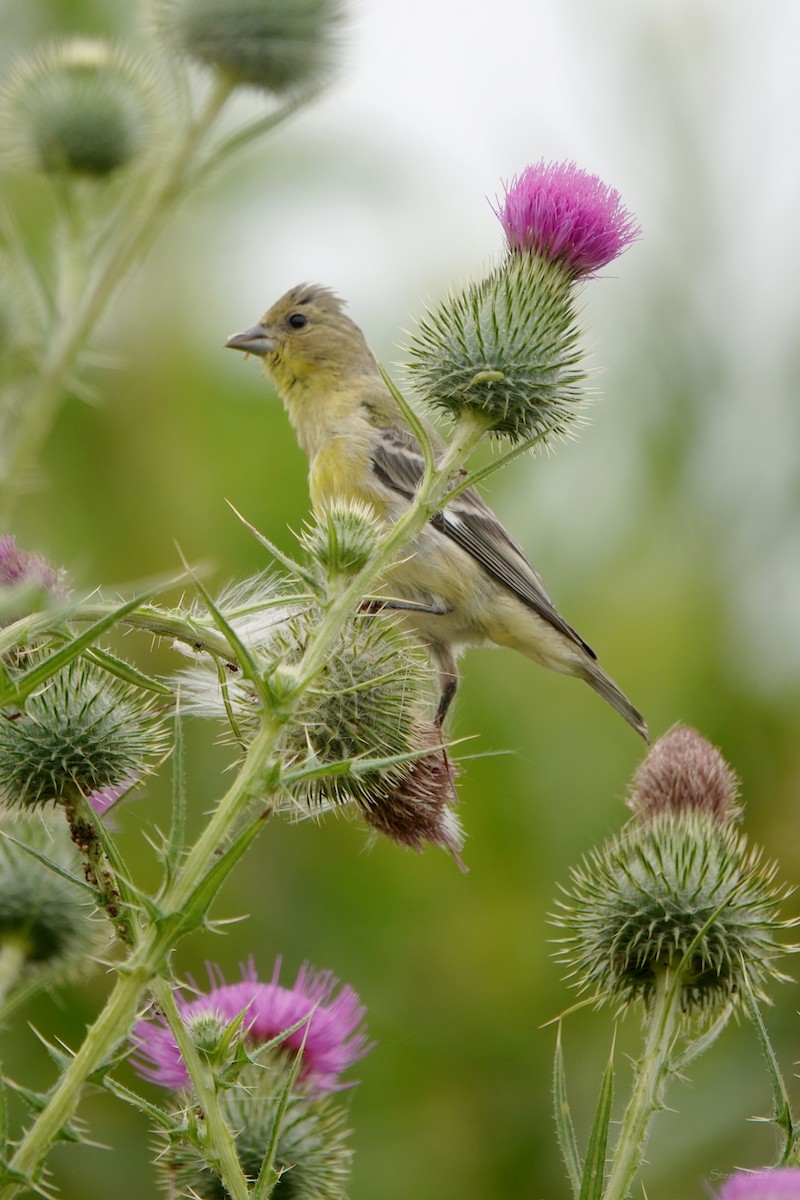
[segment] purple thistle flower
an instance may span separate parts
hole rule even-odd
[[[280,1042],[280,1049],[297,1053],[303,1047],[301,1078],[316,1093],[335,1091],[350,1085],[340,1082],[339,1076],[367,1053],[373,1046],[360,1026],[366,1011],[355,991],[348,986],[341,987],[337,995],[333,994],[339,982],[331,972],[314,970],[304,963],[291,989],[278,985],[280,962],[278,957],[270,983],[259,982],[252,959],[243,969],[241,982],[227,984],[218,968],[209,966],[211,989],[189,1000],[178,994],[177,1001],[183,1020],[187,1023],[200,1014],[213,1014],[229,1022],[245,1012],[243,1031],[250,1043],[265,1044],[307,1016],[309,1020]],[[189,1075],[172,1034],[163,1017],[138,1022],[130,1036],[140,1058],[131,1060],[141,1077],[173,1090],[190,1087]]]
[[[63,581],[63,572],[51,567],[44,557],[36,553],[28,552],[18,548],[14,535],[2,535],[0,539],[0,587],[8,587],[21,583],[37,585],[57,596],[62,596],[66,593]]]
[[[572,163],[547,163],[542,160],[529,166],[507,186],[504,201],[495,211],[502,224],[511,253],[534,253],[551,262],[561,264],[577,278],[589,277],[615,258],[640,235],[640,228],[632,215],[622,205],[619,193]]]
[[[110,784],[102,788],[92,791],[87,798],[90,805],[98,815],[103,815],[132,789],[139,780],[135,777],[129,777],[115,784]]]
[[[718,1200],[798,1200],[800,1196],[800,1168],[776,1168],[752,1173],[737,1173],[728,1180],[719,1194]]]

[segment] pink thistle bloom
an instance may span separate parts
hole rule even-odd
[[[634,217],[623,206],[618,192],[608,187],[596,176],[579,169],[575,163],[547,163],[542,160],[524,170],[506,189],[504,201],[495,211],[502,224],[511,253],[535,253],[553,263],[561,264],[577,278],[589,277],[615,258],[641,234]]]
[[[212,989],[189,1000],[178,994],[177,1001],[184,1023],[202,1014],[211,1014],[229,1022],[244,1012],[244,1036],[255,1045],[267,1043],[306,1017],[310,1019],[280,1042],[279,1049],[297,1054],[303,1046],[303,1061],[300,1078],[316,1093],[336,1091],[350,1085],[341,1082],[338,1077],[372,1048],[361,1025],[366,1011],[354,989],[344,986],[333,996],[339,982],[331,972],[314,970],[304,963],[291,989],[278,985],[281,959],[277,959],[270,983],[259,982],[252,959],[242,970],[242,981],[227,985],[218,968],[208,967]],[[140,1076],[173,1090],[189,1088],[190,1078],[171,1031],[163,1018],[139,1021],[130,1036],[140,1058],[131,1061]]]
[[[738,1173],[730,1178],[722,1188],[718,1200],[798,1200],[800,1196],[800,1168],[777,1168],[750,1173]]]
[[[37,585],[58,596],[63,596],[65,592],[62,572],[51,567],[44,557],[36,553],[28,552],[18,548],[14,535],[2,535],[0,539],[0,587],[8,587],[22,583]]]
[[[138,781],[136,778],[128,778],[116,784],[111,784],[90,793],[87,798],[94,811],[101,816],[119,800],[127,794]]]

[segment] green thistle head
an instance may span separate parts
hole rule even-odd
[[[409,772],[409,762],[379,762],[416,751],[415,727],[426,706],[430,681],[427,661],[414,643],[385,616],[356,615],[343,631],[319,676],[302,695],[292,724],[285,731],[280,751],[286,768],[310,772],[306,780],[299,779],[290,792],[294,803],[316,811],[350,802],[365,810],[381,802]],[[308,614],[294,621],[279,635],[283,662],[290,664],[319,617]],[[339,765],[355,759],[350,768],[342,771]]]
[[[69,801],[78,791],[91,799],[94,794],[111,793],[145,773],[165,751],[165,734],[161,720],[144,694],[89,663],[76,661],[47,681],[40,691],[29,698],[23,709],[0,711],[0,796],[7,805],[28,808]],[[100,812],[108,804],[102,799],[98,805]]]
[[[343,502],[320,513],[304,532],[301,541],[310,559],[319,566],[328,580],[355,575],[366,565],[374,549],[379,531],[378,519],[373,509],[368,505],[358,502]]]
[[[345,1200],[352,1160],[345,1109],[329,1096],[313,1097],[301,1089],[290,1092],[278,1134],[275,1169],[281,1173],[272,1195],[283,1200]],[[285,1068],[250,1067],[244,1071],[240,1085],[220,1092],[220,1104],[227,1123],[235,1132],[236,1148],[243,1171],[251,1181],[257,1177],[279,1113],[281,1093],[286,1081]],[[159,1174],[164,1193],[171,1198],[195,1196],[203,1200],[226,1200],[227,1194],[220,1180],[193,1145],[186,1140],[174,1138],[164,1147],[159,1159]]]
[[[791,923],[779,920],[778,907],[790,892],[776,882],[777,866],[764,860],[760,851],[749,847],[746,839],[732,824],[722,825],[705,811],[689,810],[655,815],[643,823],[634,822],[575,868],[553,921],[563,931],[558,956],[575,985],[600,1001],[613,1000],[626,1004],[638,999],[649,1000],[659,973],[681,971],[681,1002],[685,1011],[716,1009],[736,997],[746,979],[758,995],[770,980],[783,978],[775,965],[785,951],[774,935]]]
[[[340,0],[216,0],[170,0],[164,7],[163,23],[168,37],[188,56],[201,64],[214,67],[235,84],[250,85],[278,95],[315,86],[326,81],[334,63],[338,35],[343,16]]]
[[[0,149],[15,166],[52,175],[70,173],[100,180],[138,159],[152,143],[159,102],[159,89],[150,68],[129,54],[100,40],[78,38],[53,45],[10,66],[0,93]]]
[[[421,321],[409,345],[409,372],[424,401],[456,418],[469,411],[486,420],[491,433],[516,441],[537,437],[545,440],[565,433],[576,418],[586,372],[580,364],[579,333],[576,318],[573,279],[558,265],[534,255],[511,255],[486,278],[449,299]]]
[[[92,905],[88,904],[82,889],[55,872],[20,846],[0,835],[0,948],[15,944],[21,956],[20,980],[35,975],[44,983],[69,978],[84,971],[106,941],[104,926],[93,917]],[[67,870],[74,870],[76,857],[61,828],[47,830],[40,821],[26,823],[21,831],[18,821],[13,828],[14,835]]]

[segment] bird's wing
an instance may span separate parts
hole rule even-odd
[[[555,628],[581,647],[593,660],[596,656],[593,651],[558,613],[538,573],[528,560],[523,550],[511,537],[475,490],[467,489],[431,518],[432,526],[457,544],[483,566],[485,570]],[[372,455],[372,469],[384,485],[410,500],[415,492],[423,473],[424,463],[418,444],[412,435],[399,430],[383,429],[374,444]]]

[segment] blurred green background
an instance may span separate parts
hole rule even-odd
[[[213,564],[215,585],[259,571],[265,556],[226,506],[226,499],[287,550],[308,509],[303,460],[281,409],[253,364],[222,350],[226,334],[251,324],[290,284],[313,278],[342,292],[380,359],[392,364],[410,316],[500,251],[499,230],[484,198],[538,157],[572,159],[618,188],[643,225],[643,237],[606,277],[585,287],[585,320],[603,395],[580,438],[546,457],[518,462],[490,483],[489,500],[530,552],[562,610],[645,714],[655,736],[682,719],[718,744],[741,777],[748,829],[793,881],[799,875],[800,489],[798,485],[797,206],[798,10],[787,0],[764,7],[732,0],[514,2],[360,0],[343,43],[341,77],[330,93],[185,205],[108,316],[102,340],[120,366],[93,376],[101,402],[67,401],[46,448],[39,487],[21,503],[14,530],[21,544],[67,566],[76,589],[108,588],[176,569],[180,557]],[[199,936],[180,944],[176,967],[199,978],[211,958],[232,977],[250,953],[265,974],[280,953],[288,980],[305,958],[354,985],[367,1005],[376,1050],[360,1064],[350,1107],[357,1153],[351,1200],[548,1198],[567,1196],[549,1104],[554,1029],[541,1027],[575,1000],[549,957],[547,913],[572,864],[625,820],[624,791],[643,750],[633,733],[588,690],[503,651],[468,653],[453,732],[466,737],[460,787],[468,875],[437,850],[418,857],[382,842],[365,852],[365,831],[346,821],[271,826],[216,903],[215,916],[250,915],[223,937]],[[735,1166],[761,1166],[773,1157],[772,1131],[747,1119],[769,1111],[770,1094],[751,1030],[733,1026],[685,1084],[675,1083],[651,1143],[645,1178],[648,1200],[700,1199]],[[149,1131],[138,1115],[93,1097],[81,1109],[102,1149],[62,1147],[53,1164],[64,1198],[154,1195]],[[28,1025],[74,1046],[108,989],[105,979],[37,1000],[4,1035],[5,1071],[30,1086],[46,1086],[54,1070]],[[113,0],[8,0],[1,6],[4,58],[46,36],[82,31],[139,38],[137,6]],[[613,1030],[606,1011],[570,1016],[564,1034],[572,1103],[585,1135]],[[161,822],[170,782],[165,777],[113,817],[144,881],[157,878],[145,835]],[[225,785],[228,756],[204,725],[190,728],[190,802],[197,824]],[[787,1076],[800,1046],[797,987],[778,988],[769,1020]],[[43,245],[50,211],[44,184],[3,178],[4,190]],[[127,637],[124,651],[154,669],[172,670],[177,656]],[[622,1082],[640,1032],[634,1015],[617,1030]]]

